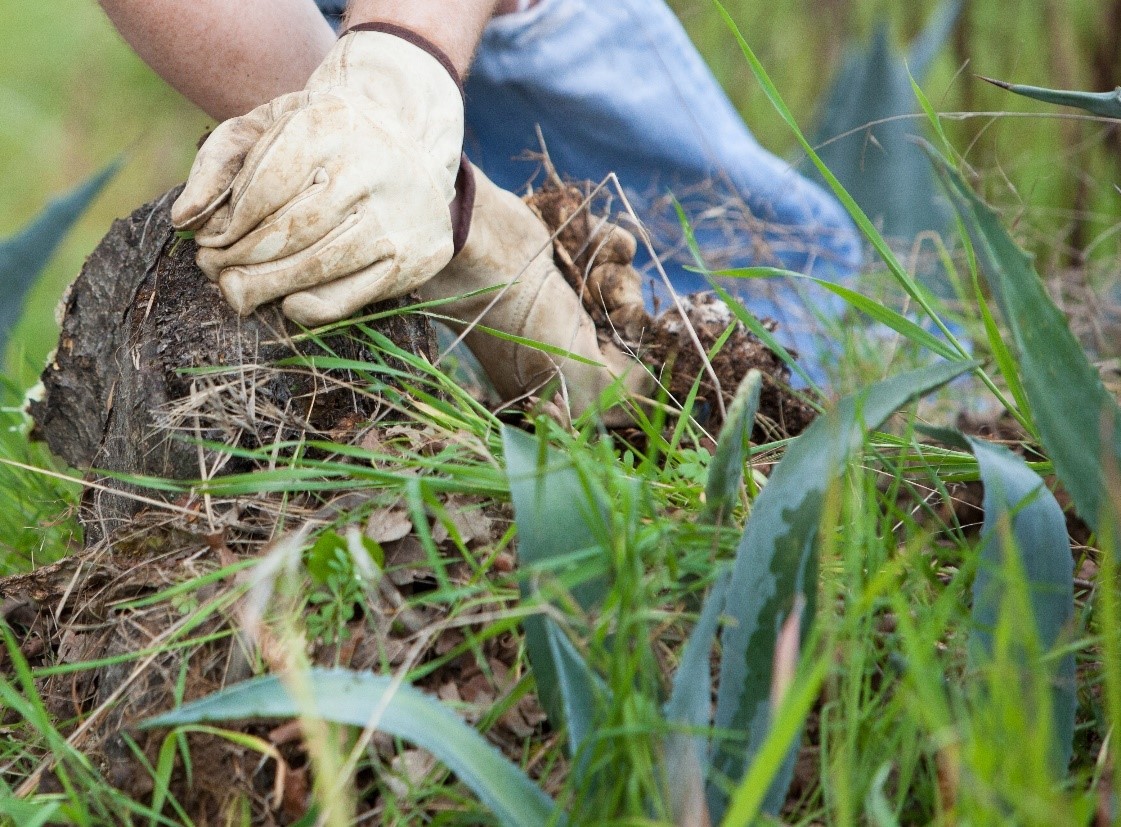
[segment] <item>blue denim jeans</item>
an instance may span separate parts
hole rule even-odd
[[[855,274],[861,263],[861,244],[852,222],[834,198],[758,144],[663,0],[541,0],[529,10],[495,18],[486,29],[466,85],[467,153],[498,185],[518,192],[541,172],[541,164],[526,155],[541,149],[538,128],[553,165],[562,176],[598,181],[615,172],[635,211],[655,240],[656,250],[677,293],[707,288],[704,277],[685,268],[693,262],[684,246],[673,199],[683,205],[707,264],[714,269],[752,265],[776,266],[828,279],[843,279]],[[819,352],[811,332],[819,327],[805,300],[826,316],[839,313],[840,303],[821,290],[805,291],[805,285],[784,280],[725,280],[724,284],[757,315],[780,321],[779,338],[812,359]],[[664,286],[656,275],[650,278],[650,299],[664,299]],[[648,257],[642,251],[636,265],[653,275]]]

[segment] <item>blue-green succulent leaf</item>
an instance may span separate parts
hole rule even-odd
[[[38,278],[65,236],[120,167],[121,161],[118,159],[69,192],[52,200],[40,214],[20,232],[0,241],[0,353],[2,353],[12,329],[20,318],[25,295]]]
[[[793,442],[756,500],[734,561],[724,612],[729,620],[721,635],[722,654],[715,720],[717,732],[744,733],[748,742],[723,743],[716,746],[713,758],[714,770],[733,784],[738,783],[764,741],[771,725],[771,688],[777,637],[792,612],[804,601],[801,629],[803,641],[813,620],[817,578],[817,546],[827,491],[841,476],[852,453],[863,443],[864,435],[910,399],[934,389],[976,366],[971,362],[946,362],[884,380],[859,394],[842,399],[833,410],[820,417]],[[764,804],[765,811],[777,814],[789,785],[795,752],[793,748],[772,783]],[[723,785],[714,782],[709,788],[710,813],[719,822],[727,803]]]
[[[1014,576],[1023,575],[1040,655],[1046,654],[1060,644],[1074,617],[1073,558],[1063,511],[1041,477],[1009,449],[954,431],[923,429],[942,442],[973,453],[977,459],[984,488],[984,517],[979,565],[973,588],[971,659],[975,667],[991,661],[994,651],[994,634]],[[1018,652],[1024,670],[1045,670],[1050,673],[1052,710],[1051,731],[1055,771],[1064,775],[1072,754],[1077,701],[1074,654],[1051,660],[1037,657],[1029,662],[1027,652]]]
[[[1106,467],[1121,467],[1121,410],[1071,331],[1064,316],[1049,297],[1029,257],[1010,236],[997,214],[972,191],[955,168],[934,148],[924,144],[953,199],[954,205],[974,239],[979,267],[999,305],[1016,346],[1022,382],[1040,438],[1061,482],[1073,498],[1078,514],[1097,532],[1110,505],[1106,483]]]
[[[1121,86],[1109,92],[1096,93],[1070,90],[1061,90],[1011,83],[984,76],[977,76],[985,81],[1016,94],[1046,103],[1075,107],[1103,117],[1121,119]]]
[[[548,823],[564,824],[563,819],[554,821],[554,802],[520,769],[439,701],[385,676],[347,670],[315,668],[296,680],[306,681],[305,692],[294,692],[287,682],[274,675],[257,678],[232,686],[143,723],[146,728],[261,717],[293,717],[311,715],[336,723],[375,729],[405,739],[427,750],[450,769],[492,811],[504,827],[538,827]]]

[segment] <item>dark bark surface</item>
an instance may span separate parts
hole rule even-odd
[[[360,338],[341,332],[316,343],[292,341],[301,332],[271,304],[246,318],[239,318],[195,264],[195,243],[175,237],[168,214],[176,189],[114,224],[87,262],[59,307],[61,331],[58,349],[43,373],[44,397],[31,406],[38,437],[71,466],[92,470],[87,479],[123,492],[131,488],[96,471],[181,479],[204,478],[215,471],[245,470],[227,456],[199,449],[199,438],[252,448],[309,434],[328,435],[349,420],[370,415],[377,402],[340,382],[348,377],[299,365],[275,366],[280,360],[328,352],[346,359],[368,361],[370,356]],[[102,536],[140,510],[138,501],[103,491],[95,485],[86,492],[83,520],[94,536]],[[431,358],[435,345],[430,324],[420,315],[397,315],[376,323],[377,329],[406,351]]]

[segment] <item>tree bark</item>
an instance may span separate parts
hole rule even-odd
[[[69,465],[88,471],[82,515],[90,543],[130,519],[141,507],[137,487],[115,480],[101,471],[184,480],[249,469],[230,455],[200,448],[201,440],[254,448],[306,436],[330,436],[336,429],[369,416],[375,404],[368,395],[356,392],[344,372],[314,370],[307,363],[276,365],[295,356],[329,355],[369,363],[375,359],[362,335],[341,329],[315,341],[292,339],[303,331],[283,317],[274,303],[240,319],[195,264],[195,243],[175,236],[168,216],[177,188],[115,223],[88,260],[59,306],[61,333],[58,347],[43,373],[43,397],[31,406],[36,435]],[[418,314],[398,314],[371,324],[408,353],[431,359],[436,347],[429,320]],[[403,299],[373,309],[382,310],[406,305]]]

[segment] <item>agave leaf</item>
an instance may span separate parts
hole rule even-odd
[[[999,305],[1012,334],[1019,357],[1023,387],[1043,443],[1059,477],[1073,499],[1079,515],[1097,532],[1104,518],[1103,509],[1109,508],[1105,472],[1108,463],[1121,468],[1121,411],[1070,330],[1064,316],[1048,296],[1028,254],[1020,249],[1005,229],[997,214],[970,189],[957,171],[931,146],[925,146],[953,198],[954,204],[974,239],[979,265]]]
[[[712,759],[715,770],[734,783],[738,782],[762,745],[771,726],[770,694],[777,636],[801,599],[806,603],[801,627],[803,642],[814,618],[817,574],[817,541],[827,490],[842,473],[850,455],[862,444],[866,429],[875,427],[906,401],[941,385],[975,366],[970,362],[948,362],[907,373],[879,382],[863,393],[842,399],[833,410],[819,418],[793,442],[754,504],[733,565],[725,610],[731,621],[721,634],[722,655],[715,721],[718,730],[747,733],[747,744],[719,744]],[[774,779],[764,803],[765,812],[776,814],[781,804],[793,772],[793,748]],[[718,822],[726,806],[726,796],[718,784],[709,785],[710,811]]]
[[[977,459],[984,488],[984,516],[979,566],[973,588],[971,660],[976,666],[990,661],[994,651],[993,635],[1009,584],[1009,561],[1014,554],[1027,585],[1036,636],[1042,652],[1051,651],[1058,643],[1074,616],[1073,559],[1063,511],[1042,479],[1019,457],[1003,447],[950,430],[923,429],[942,442],[973,453]],[[1071,758],[1077,702],[1074,655],[1069,653],[1056,661],[1031,662],[1021,653],[1024,669],[1049,669],[1052,673],[1052,752],[1058,774],[1064,774]],[[1011,532],[999,530],[1004,523],[1011,526]]]
[[[707,476],[705,518],[716,523],[721,522],[731,510],[738,498],[750,438],[759,404],[762,376],[758,370],[752,368],[741,382],[727,412],[727,417],[721,431]]]
[[[730,570],[717,577],[702,607],[700,615],[686,643],[672,686],[671,695],[664,708],[665,719],[672,726],[697,731],[707,730],[711,725],[712,703],[711,655],[719,620],[725,609]],[[677,731],[670,734],[666,747],[666,769],[669,797],[675,814],[679,815],[697,808],[696,792],[698,785],[703,792],[705,780],[705,762],[709,753],[708,740],[705,736]]]
[[[1016,94],[1047,103],[1075,107],[1103,117],[1121,119],[1121,86],[1110,92],[1093,93],[1080,91],[1060,90],[1010,83],[996,79],[978,75],[980,79]]]
[[[908,70],[920,81],[950,33],[960,11],[959,0],[951,0],[938,7],[912,45],[907,61],[891,46],[887,24],[878,26],[868,47],[849,52],[824,99],[813,144],[819,147],[819,156],[872,221],[881,224],[884,236],[908,243],[922,231],[934,231],[944,235],[949,229],[948,212],[926,161],[913,144],[912,136],[923,134],[923,123],[904,117],[918,110]]]
[[[605,528],[606,510],[594,492],[585,486],[569,460],[546,444],[517,429],[507,427],[503,431],[504,453],[517,526],[519,560],[523,570],[530,574],[547,566],[553,570],[580,551],[598,547]],[[565,708],[580,709],[579,699],[565,698],[563,693],[574,685],[560,680],[563,665],[556,662],[548,627],[543,616],[537,615],[525,619],[526,646],[542,705],[554,726],[580,729],[578,722],[565,720]],[[586,579],[572,586],[571,595],[582,608],[600,605],[607,587],[602,578]],[[523,597],[531,598],[537,593],[532,578],[525,578],[521,587]]]
[[[910,44],[907,55],[907,66],[912,77],[919,79],[925,78],[938,54],[949,39],[958,20],[963,6],[962,0],[946,0],[934,10],[923,29]]]
[[[118,159],[69,192],[52,200],[36,218],[20,232],[0,241],[0,353],[2,353],[12,329],[21,315],[24,296],[40,275],[62,240],[97,195],[120,167],[121,161]]]
[[[610,691],[601,678],[594,672],[568,637],[552,618],[542,618],[549,646],[550,662],[555,670],[557,679],[557,693],[564,710],[562,720],[567,728],[568,748],[570,756],[576,756],[590,734],[594,732],[597,718],[597,711],[610,701]]]
[[[315,668],[307,673],[308,698],[295,697],[287,685],[276,676],[256,678],[225,689],[142,723],[147,728],[257,717],[294,717],[309,713],[335,723],[364,727],[372,725],[379,731],[408,740],[425,749],[447,766],[507,827],[537,827],[550,823],[565,824],[563,818],[554,822],[554,802],[518,767],[509,761],[474,730],[442,704],[407,685],[396,684],[390,677],[346,670]]]

